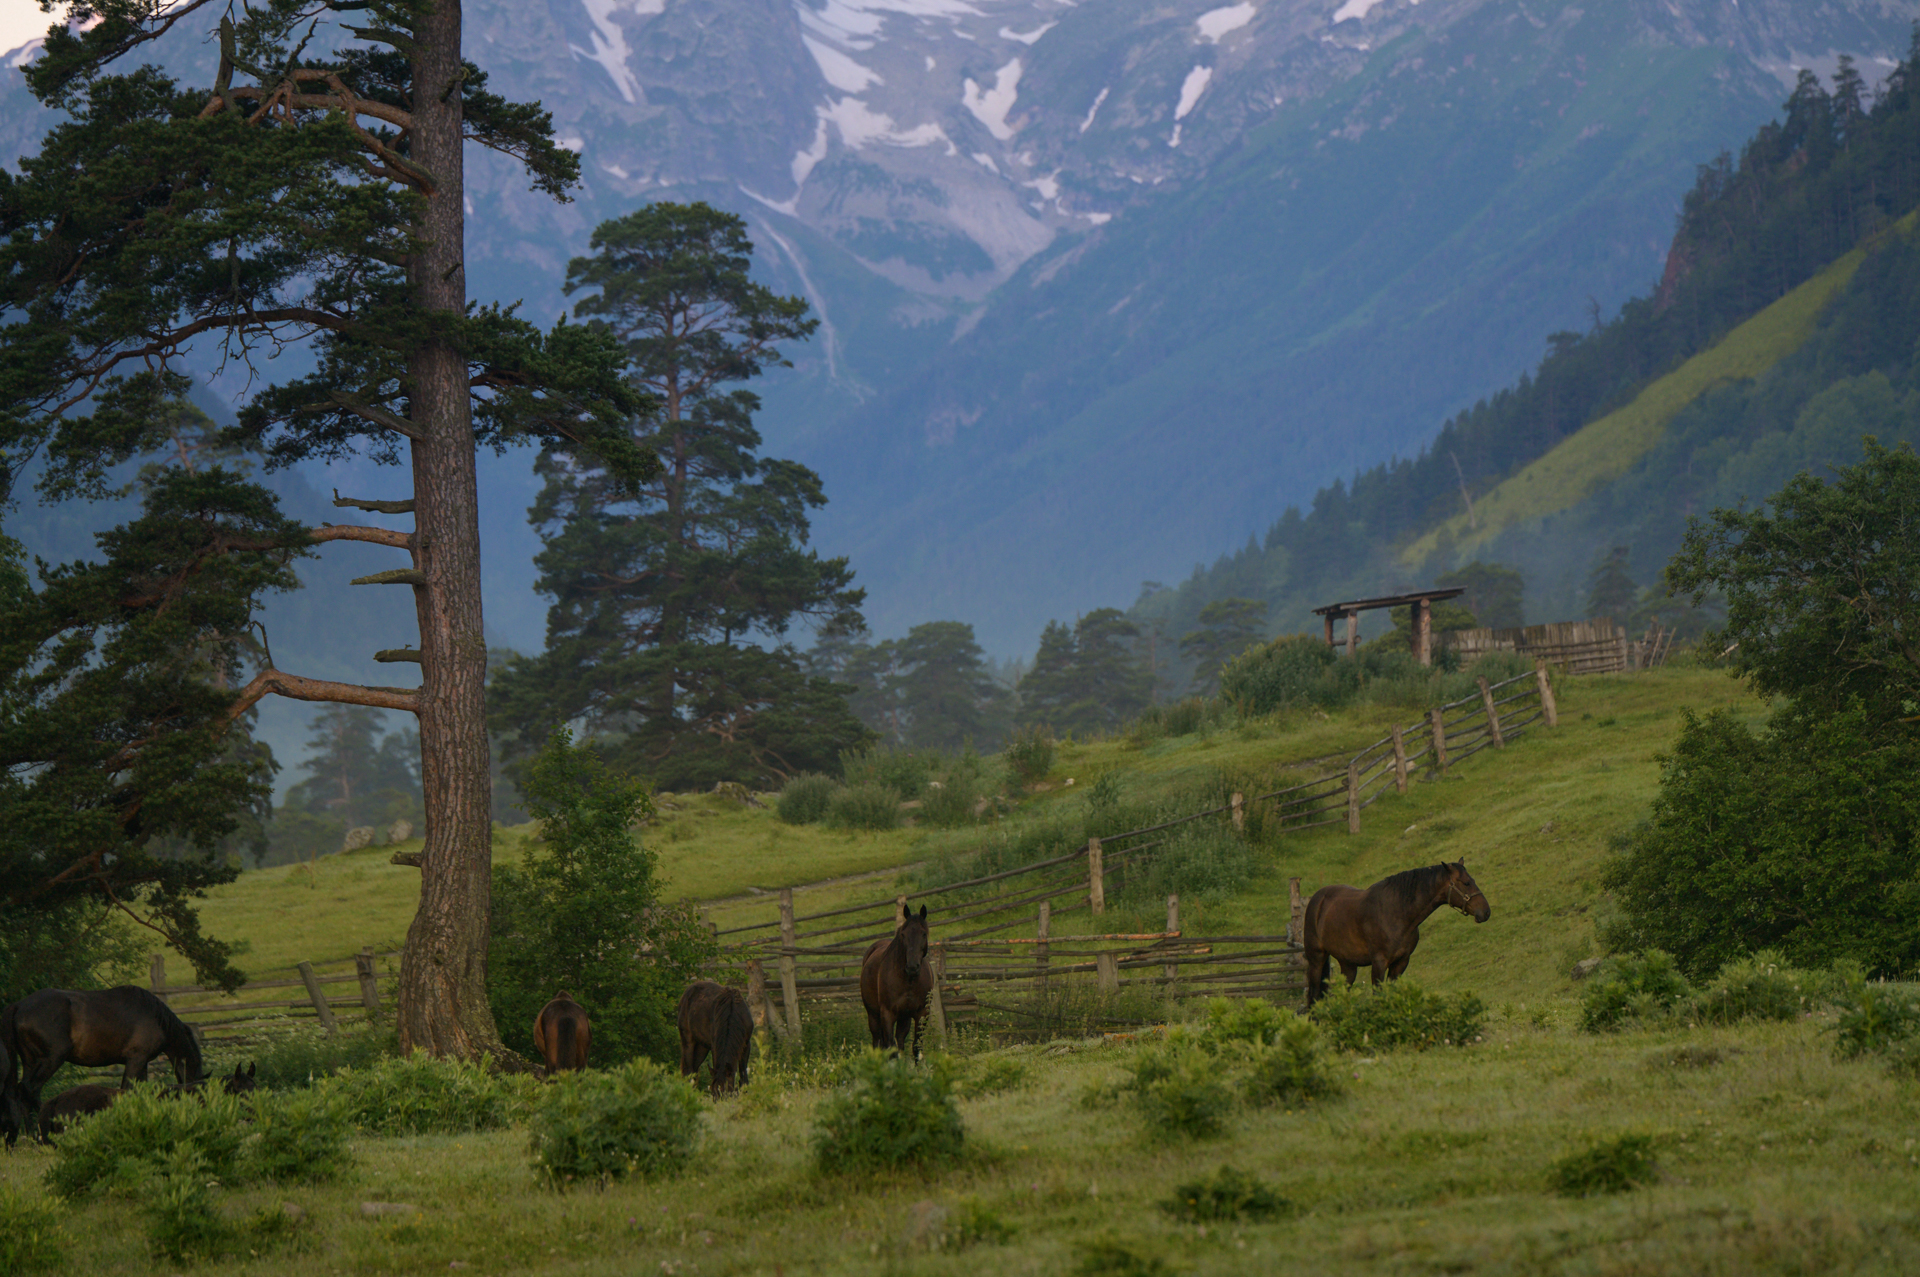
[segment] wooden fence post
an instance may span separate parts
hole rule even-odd
[[[374,963],[374,953],[371,946],[367,946],[354,958],[360,987],[362,1004],[368,1019],[375,1018],[379,1008],[379,1003]]]
[[[907,913],[907,895],[897,895],[895,903],[896,907],[894,920],[897,931],[903,927]]]
[[[1236,832],[1243,832],[1245,824],[1244,799],[1242,793],[1236,792],[1231,795],[1230,805],[1232,822]]]
[[[931,1017],[935,1035],[940,1045],[945,1047],[948,1036],[948,1025],[945,1013],[942,988],[945,972],[945,945],[934,945],[930,956],[933,966],[933,975],[930,996]]]
[[[784,1037],[784,1026],[773,1012],[767,991],[764,967],[758,959],[752,959],[746,965],[749,1007],[758,1027],[764,1028],[771,1037]]]
[[[779,967],[788,1036],[798,1042],[802,1036],[795,969],[795,934],[792,889],[784,886],[779,893],[779,908],[782,951],[779,960]]]
[[[1098,990],[1101,995],[1111,995],[1118,993],[1119,983],[1117,962],[1114,954],[1109,951],[1097,954],[1096,963]]]
[[[1290,944],[1303,944],[1304,928],[1304,905],[1300,890],[1300,879],[1292,876],[1289,880],[1289,917],[1287,938]]]
[[[1360,809],[1358,789],[1358,760],[1354,759],[1348,762],[1346,778],[1346,801],[1348,830],[1350,834],[1360,833]]]
[[[1087,850],[1089,879],[1089,898],[1091,914],[1100,915],[1104,913],[1104,880],[1103,855],[1100,840],[1096,838],[1089,838]]]
[[[1396,725],[1391,732],[1395,764],[1396,789],[1399,794],[1406,794],[1408,786],[1408,767],[1404,739],[1402,729]]]
[[[1536,662],[1535,674],[1545,725],[1550,728],[1557,727],[1557,707],[1554,693],[1551,686],[1547,667],[1544,661]]]
[[[1434,708],[1430,713],[1432,744],[1435,761],[1434,765],[1437,772],[1444,774],[1447,769],[1446,736],[1442,709]]]
[[[1039,906],[1035,953],[1036,977],[1040,989],[1044,992],[1048,984],[1050,917],[1050,902],[1042,901]]]
[[[1166,928],[1167,932],[1176,934],[1180,931],[1179,910],[1179,897],[1177,893],[1167,896],[1167,919]],[[1165,978],[1166,992],[1169,997],[1174,996],[1177,974],[1177,964],[1169,962],[1164,965],[1163,972]]]
[[[1488,722],[1493,744],[1496,748],[1505,746],[1496,709],[1491,692],[1488,680],[1483,676],[1477,680],[1484,709]]]
[[[316,1010],[320,1022],[328,1036],[337,1036],[338,1028],[332,1010],[314,972],[311,962],[303,961],[297,964],[297,970],[305,986],[309,997]]]
[[[150,983],[152,991],[164,1002],[168,1002],[164,954],[154,953],[150,960]]]

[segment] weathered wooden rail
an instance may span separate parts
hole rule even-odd
[[[350,959],[321,966],[349,966],[345,971],[321,970],[309,961],[291,967],[292,977],[251,980],[229,995],[209,986],[168,984],[164,954],[151,957],[149,977],[151,990],[172,1008],[204,1040],[251,1040],[285,1024],[290,1019],[316,1021],[329,1035],[339,1032],[340,1015],[355,1009],[370,1021],[380,1012],[380,981],[394,978],[379,971],[378,960],[400,958],[398,952],[378,954],[369,946]],[[343,996],[328,993],[329,986],[351,986]],[[289,997],[267,991],[299,989],[300,995]]]

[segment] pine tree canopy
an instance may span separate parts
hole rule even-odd
[[[1261,639],[1268,603],[1250,598],[1231,597],[1212,601],[1202,607],[1198,617],[1201,627],[1180,638],[1180,653],[1195,663],[1191,686],[1202,696],[1217,691],[1220,668],[1230,659]]]
[[[1138,627],[1116,608],[1102,608],[1083,615],[1071,630],[1059,622],[1050,622],[1043,631],[1033,667],[1020,682],[1020,721],[1025,724],[1049,727],[1057,732],[1091,733],[1116,730],[1151,704],[1152,677],[1131,645],[1141,635]]]

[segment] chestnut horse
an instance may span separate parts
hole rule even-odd
[[[567,1070],[581,1070],[586,1068],[591,1033],[589,1019],[583,1008],[564,991],[559,991],[539,1013],[534,1023],[533,1037],[536,1048],[544,1059],[549,1073]]]
[[[933,977],[932,967],[927,961],[928,937],[927,907],[923,905],[917,915],[909,911],[892,938],[874,941],[864,956],[859,983],[874,1047],[898,1051],[906,1045],[909,1024],[912,1029],[914,1059],[920,1059],[920,1038]]]
[[[1490,905],[1462,861],[1408,870],[1383,879],[1363,891],[1349,886],[1331,885],[1316,891],[1305,907],[1304,944],[1309,1006],[1323,997],[1331,961],[1339,961],[1349,987],[1354,983],[1359,966],[1370,965],[1373,985],[1401,976],[1419,940],[1419,926],[1440,906],[1448,903],[1481,924],[1490,917]]]
[[[714,1097],[745,1084],[752,1052],[753,1020],[745,996],[739,990],[704,980],[689,984],[678,1003],[678,1023],[681,1042],[681,1067],[683,1076],[693,1076],[711,1051],[712,1057],[710,1089]]]
[[[28,995],[0,1012],[0,1038],[17,1059],[22,1072],[20,1095],[30,1110],[37,1111],[40,1090],[64,1062],[92,1068],[118,1063],[124,1065],[121,1088],[146,1078],[148,1064],[156,1055],[167,1055],[179,1083],[190,1086],[205,1080],[202,1055],[189,1027],[150,991],[132,985],[94,992],[44,989]]]

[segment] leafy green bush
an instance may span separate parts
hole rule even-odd
[[[1256,859],[1250,846],[1229,824],[1197,821],[1168,832],[1166,842],[1124,862],[1119,888],[1111,893],[1115,903],[1142,909],[1175,893],[1190,902],[1221,901],[1243,890],[1255,874]]]
[[[637,1174],[649,1178],[676,1173],[690,1161],[700,1133],[700,1116],[707,1105],[690,1081],[656,1063],[642,1059],[610,1072],[570,1072],[548,1087],[534,1107],[531,1122],[532,1166],[544,1183],[558,1189],[579,1182],[604,1183]]]
[[[1206,1138],[1220,1134],[1234,1103],[1234,1093],[1228,1082],[1229,1070],[1218,1058],[1188,1040],[1176,1039],[1161,1047],[1144,1050],[1125,1066],[1133,1077],[1128,1088],[1150,1132],[1160,1137]]]
[[[241,1148],[246,1135],[242,1100],[216,1091],[186,1096],[172,1093],[156,1083],[138,1085],[121,1095],[112,1107],[72,1127],[60,1140],[45,1179],[52,1192],[70,1200],[98,1189],[135,1184],[150,1174],[156,1166],[182,1148],[192,1150],[209,1177],[225,1182],[236,1179],[241,1168]]]
[[[293,1229],[293,1218],[278,1210],[262,1210],[249,1220],[235,1220],[220,1213],[211,1191],[220,1185],[197,1149],[182,1145],[160,1159],[141,1191],[141,1208],[146,1217],[148,1246],[154,1257],[183,1265],[242,1253],[256,1257],[273,1244],[285,1240]]]
[[[920,821],[933,826],[949,828],[971,824],[977,820],[976,811],[981,799],[987,796],[987,789],[983,778],[976,767],[957,765],[949,769],[942,781],[929,783],[919,810]]]
[[[397,1038],[391,1027],[327,1035],[317,1026],[301,1026],[264,1049],[255,1059],[257,1081],[261,1086],[279,1090],[308,1086],[346,1068],[367,1068],[380,1060],[397,1054]]]
[[[386,1058],[365,1069],[345,1069],[316,1088],[329,1098],[340,1101],[342,1115],[360,1129],[384,1135],[450,1134],[501,1128],[511,1121],[518,1101],[513,1084],[479,1064],[433,1057],[418,1049],[409,1057]]]
[[[1215,1043],[1242,1042],[1263,1046],[1276,1042],[1289,1025],[1305,1023],[1297,1016],[1281,1010],[1265,999],[1251,998],[1242,999],[1212,998],[1207,1002],[1207,1017],[1203,1030],[1206,1039]]]
[[[1582,998],[1581,1027],[1590,1033],[1617,1029],[1630,1020],[1652,1021],[1664,1017],[1677,1004],[1690,996],[1691,988],[1669,953],[1655,949],[1609,959],[1590,977]]]
[[[1322,1055],[1319,1034],[1312,1022],[1295,1017],[1282,1028],[1276,1040],[1252,1046],[1247,1052],[1242,1092],[1248,1103],[1263,1106],[1277,1104],[1289,1106],[1344,1093],[1344,1085],[1328,1060]]]
[[[1336,651],[1321,639],[1307,634],[1281,636],[1265,644],[1253,646],[1228,661],[1220,671],[1221,694],[1236,705],[1245,716],[1261,715],[1283,708],[1317,703],[1321,695],[1322,675],[1338,658]]]
[[[882,746],[857,753],[843,753],[841,759],[844,779],[847,787],[883,785],[897,796],[897,802],[921,798],[940,763],[940,755],[931,751],[896,750]]]
[[[1477,1040],[1485,1014],[1485,1004],[1471,991],[1450,996],[1427,993],[1414,982],[1405,978],[1375,987],[1330,986],[1327,996],[1315,1005],[1311,1014],[1337,1049],[1351,1051],[1387,1051],[1403,1047],[1423,1050],[1442,1045],[1463,1046]]]
[[[1055,756],[1055,745],[1050,729],[1037,724],[1016,731],[1002,747],[1001,756],[1010,772],[1018,783],[1030,785],[1043,779],[1052,769]]]
[[[816,824],[824,820],[838,785],[831,777],[809,773],[794,776],[782,787],[776,805],[777,816],[784,823],[794,825]]]
[[[1292,1204],[1258,1178],[1223,1165],[1208,1177],[1176,1186],[1173,1198],[1161,1204],[1164,1210],[1184,1222],[1205,1223],[1271,1219],[1288,1211]]]
[[[288,1093],[256,1092],[251,1099],[253,1137],[244,1149],[244,1165],[249,1176],[266,1180],[315,1182],[334,1178],[353,1165],[348,1143],[353,1131],[345,1096],[305,1089]]]
[[[1866,980],[1857,970],[1851,972],[1834,1000],[1840,1011],[1835,1028],[1837,1053],[1846,1059],[1871,1054],[1906,1056],[1912,1047],[1920,1047],[1920,998],[1908,989]]]
[[[61,1222],[64,1213],[58,1201],[49,1197],[30,1196],[15,1186],[0,1186],[0,1277],[12,1277],[54,1269],[61,1265],[68,1239]]]
[[[924,1069],[905,1058],[870,1050],[848,1063],[848,1085],[819,1106],[814,1126],[813,1147],[816,1164],[826,1172],[848,1172],[909,1164],[941,1164],[955,1161],[963,1151],[964,1129],[952,1096],[952,1080],[945,1064],[937,1060]]]
[[[853,831],[877,831],[895,829],[900,821],[899,805],[901,800],[898,792],[882,784],[863,783],[846,787],[834,795],[829,807],[827,822],[833,829]]]
[[[1658,1172],[1653,1157],[1655,1145],[1651,1136],[1631,1134],[1597,1144],[1555,1162],[1549,1170],[1549,1182],[1554,1191],[1562,1196],[1583,1197],[1623,1192],[1656,1179]]]
[[[1777,952],[1764,951],[1749,958],[1737,960],[1724,967],[1709,988],[1692,1002],[1691,1013],[1701,1023],[1730,1024],[1746,1020],[1787,1020],[1808,1010],[1829,984],[1822,976],[1788,967]]]

